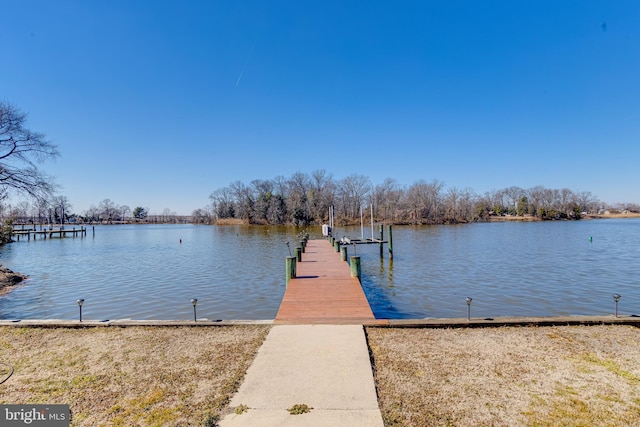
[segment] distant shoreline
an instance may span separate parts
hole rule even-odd
[[[589,214],[585,216],[585,218],[592,219],[605,219],[626,218],[640,218],[640,213],[628,213],[624,214],[620,213],[613,214],[609,213],[611,214]]]
[[[543,219],[539,217],[530,215],[522,216],[508,215],[510,216],[496,216],[489,216],[485,221],[476,221],[479,222],[532,222],[557,221],[552,219]],[[608,219],[631,218],[640,218],[640,213],[611,213],[607,214],[591,214],[583,215],[581,219]],[[227,219],[221,219],[215,222],[214,225],[267,225],[269,224],[250,224],[240,219],[231,218]],[[353,221],[341,226],[356,226],[361,224],[358,221]],[[396,223],[391,225],[402,226],[409,225],[413,226],[418,224],[400,223]],[[419,224],[422,225],[450,225],[448,224]],[[561,221],[563,220],[574,221],[574,219],[558,219]],[[464,221],[458,224],[465,224]]]

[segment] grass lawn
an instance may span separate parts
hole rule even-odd
[[[380,407],[387,426],[640,426],[640,329],[629,326],[522,327],[447,329],[365,328],[373,362]],[[0,327],[0,362],[14,366],[15,373],[0,386],[0,403],[70,404],[73,416],[72,426],[212,426],[229,410],[228,403],[269,330],[269,325],[238,325],[217,327],[104,327],[86,328]],[[6,366],[0,364],[0,382],[8,373]]]
[[[380,407],[386,426],[640,426],[640,329],[630,326],[568,326],[564,327],[517,327],[470,329],[411,329],[367,328],[367,337],[374,360]]]
[[[39,403],[48,404],[70,404],[73,426],[122,426],[213,425],[227,405],[231,395],[236,390],[268,331],[268,326],[242,326],[228,327],[105,327],[74,329],[62,328],[0,328],[0,362],[11,364],[16,372],[0,387],[0,403],[11,404]],[[6,376],[0,370],[0,380]]]

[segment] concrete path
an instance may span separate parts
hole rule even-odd
[[[292,426],[319,427],[342,426],[383,427],[383,422],[378,406],[373,375],[362,325],[275,325],[271,330],[248,371],[243,383],[231,402],[232,409],[244,404],[251,409],[242,414],[229,414],[219,423],[222,427],[245,426]],[[299,404],[313,408],[307,414],[291,415],[287,409]]]

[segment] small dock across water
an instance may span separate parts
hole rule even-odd
[[[351,276],[351,270],[349,264],[341,260],[341,256],[327,240],[308,240],[302,260],[296,263],[296,277],[290,279],[275,320],[275,324],[388,324],[388,320],[376,320],[358,278]]]
[[[14,228],[12,235],[18,240],[25,237],[29,240],[33,237],[35,239],[39,236],[45,239],[48,237],[52,238],[55,236],[60,238],[69,236],[76,237],[82,237],[86,236],[87,231],[85,226],[77,227],[69,227],[43,228],[39,230],[36,228],[26,228],[18,229]]]

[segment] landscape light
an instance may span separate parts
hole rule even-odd
[[[472,300],[472,298],[470,297],[466,297],[466,301],[468,308],[468,314],[467,319],[469,322],[470,318],[470,307]]]
[[[194,298],[195,299],[191,299],[191,302],[193,306],[194,314],[194,322],[198,321],[197,320],[196,313],[196,308],[197,302],[198,300]]]
[[[614,294],[613,297],[613,298],[615,302],[615,316],[617,319],[618,315],[618,303],[621,297],[622,296],[618,294]]]
[[[82,322],[82,308],[84,301],[84,299],[79,299],[78,298],[77,303],[79,307],[79,321]]]

